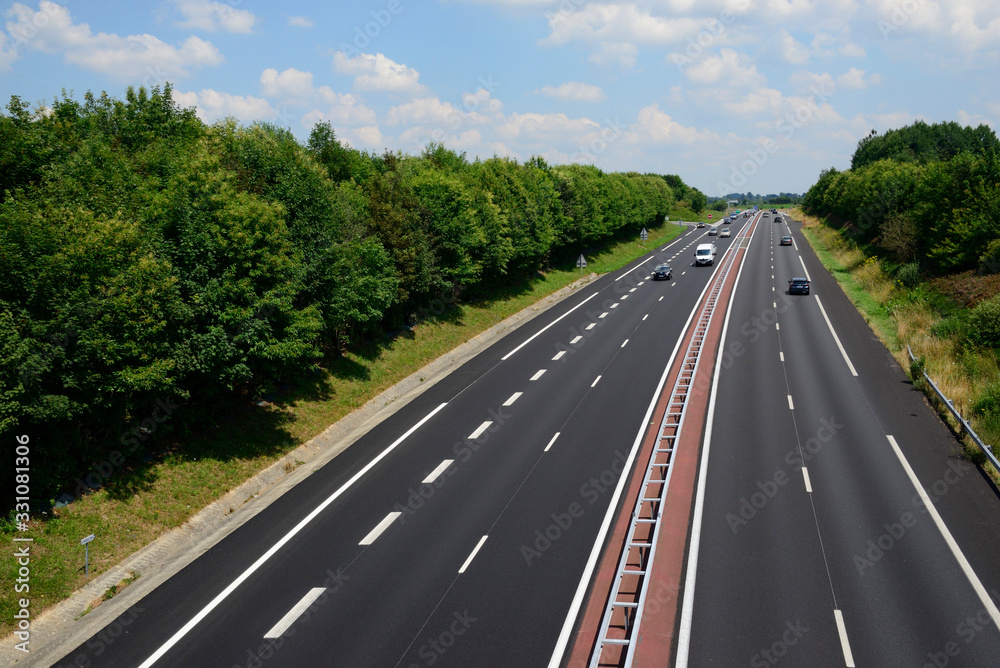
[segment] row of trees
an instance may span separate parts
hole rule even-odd
[[[859,241],[880,246],[899,264],[916,264],[927,274],[938,275],[976,268],[989,273],[1000,271],[993,248],[1000,237],[1000,162],[997,139],[990,129],[982,126],[974,130],[949,123],[930,126],[919,123],[910,127],[862,140],[852,162],[859,165],[842,172],[835,169],[825,170],[803,199],[804,208],[815,214],[828,216],[832,222],[845,226]],[[958,151],[952,154],[941,147],[964,146],[971,138],[983,149]],[[866,156],[875,153],[875,148],[894,155],[869,162]],[[903,158],[894,154],[894,147],[904,143],[910,147]]]
[[[678,177],[604,172],[586,165],[550,166],[538,157],[523,163],[498,157],[474,161],[436,144],[419,156],[361,153],[340,143],[328,123],[315,126],[305,146],[286,130],[263,124],[244,127],[230,120],[209,127],[173,101],[170,87],[128,91],[125,100],[87,94],[81,103],[64,94],[48,108],[34,111],[14,96],[0,120],[0,427],[5,453],[13,444],[10,434],[30,431],[45,457],[32,462],[33,490],[50,492],[111,451],[141,457],[154,438],[218,412],[223,405],[250,400],[280,381],[314,370],[355,338],[410,323],[420,309],[438,297],[450,302],[532,277],[553,263],[614,238],[660,224],[677,198],[694,193]],[[159,417],[182,402],[186,409],[166,422]]]

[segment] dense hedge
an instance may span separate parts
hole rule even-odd
[[[317,125],[304,146],[287,131],[264,124],[243,127],[230,120],[208,127],[173,101],[170,86],[128,92],[125,100],[87,94],[82,103],[63,95],[48,108],[32,111],[15,96],[0,121],[0,453],[9,462],[15,432],[33,435],[32,494],[47,495],[111,452],[142,458],[163,435],[261,395],[276,384],[313,370],[359,335],[406,324],[432,299],[460,300],[463,294],[533,277],[555,259],[661,222],[679,195],[697,195],[675,176],[606,173],[585,165],[550,166],[537,157],[523,164],[503,157],[469,163],[464,156],[432,144],[421,156],[363,154],[339,143],[328,123]]]
[[[939,126],[916,125],[912,132],[905,129],[888,133],[882,145],[874,137],[862,140],[855,155],[855,168],[841,172],[834,169],[824,171],[803,199],[803,206],[810,212],[844,226],[862,242],[880,246],[898,263],[918,262],[921,270],[933,276],[975,268],[994,273],[1000,269],[987,251],[993,241],[1000,237],[1000,163],[995,135],[987,128],[963,129],[953,123]],[[922,137],[927,141],[903,142],[906,137]],[[873,161],[875,154],[888,156]],[[906,144],[906,150],[892,148]],[[971,144],[976,150],[965,150]]]

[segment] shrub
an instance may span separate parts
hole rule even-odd
[[[995,239],[988,244],[984,253],[980,256],[978,270],[980,275],[996,274],[1000,272],[1000,239]]]
[[[906,288],[916,288],[921,282],[921,274],[919,264],[915,262],[911,262],[900,266],[896,272],[896,280]]]
[[[1000,347],[1000,296],[996,296],[978,304],[970,313],[968,334],[971,341],[981,346],[995,348]]]

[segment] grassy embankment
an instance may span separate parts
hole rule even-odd
[[[793,218],[803,220],[803,233],[824,265],[836,278],[845,292],[903,368],[913,370],[907,350],[908,345],[927,373],[986,443],[997,443],[1000,439],[1000,366],[995,352],[969,345],[965,330],[969,308],[973,302],[962,296],[975,293],[980,299],[991,294],[989,284],[1000,290],[1000,282],[969,273],[908,286],[897,279],[898,267],[874,254],[873,250],[860,247],[837,230],[798,210],[792,210]],[[970,438],[961,436],[962,447],[970,460],[987,466],[995,480],[1000,479]],[[938,409],[955,431],[959,432],[959,425],[943,406]],[[933,391],[927,388],[930,397]]]
[[[162,444],[164,454],[140,470],[115,471],[101,488],[79,498],[71,504],[34,518],[28,535],[33,537],[30,586],[31,614],[35,619],[43,609],[61,601],[86,583],[80,538],[93,533],[97,537],[90,545],[90,579],[94,578],[165,532],[184,523],[191,516],[352,411],[438,357],[512,315],[580,278],[581,272],[572,264],[546,272],[528,284],[513,287],[484,301],[452,307],[392,337],[355,346],[316,377],[301,380],[263,407],[247,406],[235,410],[204,431]],[[682,228],[669,223],[650,230],[647,242],[624,241],[589,256],[586,272],[603,273],[613,271],[677,236]],[[0,605],[0,637],[13,631],[14,597],[4,597]],[[0,571],[0,589],[14,592],[17,560],[7,559]],[[685,209],[671,214],[671,220],[707,220],[707,213],[699,217]],[[110,588],[100,600],[107,600],[140,575],[136,574]],[[8,539],[16,532],[8,521],[1,528]]]

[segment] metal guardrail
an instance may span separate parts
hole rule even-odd
[[[946,397],[925,371],[921,370],[924,378],[929,385],[955,418],[960,424],[962,428],[970,437],[989,460],[997,471],[1000,472],[1000,462],[994,454],[992,450],[992,446],[985,444],[955,407],[952,401]],[[908,353],[912,363],[917,361],[909,345],[907,346]]]

